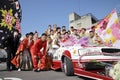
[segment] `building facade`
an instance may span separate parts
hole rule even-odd
[[[98,19],[91,14],[90,13],[82,16],[79,16],[79,15],[75,13],[71,13],[69,16],[69,27],[72,26],[76,29],[80,29],[84,27],[85,28],[89,28],[94,25],[97,24],[98,20]],[[118,15],[119,21],[120,24],[120,12]]]
[[[79,29],[85,27],[83,28],[88,28],[92,26],[97,22],[98,22],[98,19],[91,14],[90,13],[82,16],[79,16],[79,15],[75,13],[71,13],[69,16],[69,27],[72,26],[76,29]]]

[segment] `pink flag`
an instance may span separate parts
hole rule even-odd
[[[100,36],[106,44],[111,44],[115,47],[119,47],[118,43],[119,45],[120,43],[120,27],[117,14],[116,10],[112,10],[112,12],[105,17],[105,18],[98,22],[98,24],[96,26],[96,33],[97,31],[98,35],[100,35]]]

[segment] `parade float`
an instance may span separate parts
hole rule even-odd
[[[63,47],[58,48],[60,49],[54,48],[54,50],[57,49],[53,55],[53,67],[52,67],[54,70],[59,69],[61,68],[64,73],[68,76],[77,75],[90,78],[92,79],[96,79],[111,80],[112,78],[111,79],[109,73],[110,71],[117,62],[118,61],[120,60],[120,49],[108,47],[82,47],[77,45],[73,45],[75,46]]]
[[[76,75],[85,77],[98,80],[111,80],[116,79],[114,80],[119,80],[119,75],[120,75],[119,71],[120,59],[120,51],[119,44],[120,39],[118,35],[120,35],[120,27],[116,12],[114,9],[113,11],[96,25],[96,29],[97,33],[103,40],[105,45],[103,46],[99,46],[93,45],[91,46],[85,45],[87,39],[79,40],[78,43],[72,39],[68,41],[64,41],[64,46],[63,43],[60,47],[56,46],[53,46],[53,64],[52,68],[53,70],[62,69],[63,72],[68,76]],[[106,21],[106,25],[104,24]]]

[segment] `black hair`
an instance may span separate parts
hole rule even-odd
[[[57,32],[57,34],[62,34],[59,32]]]
[[[92,26],[91,29],[97,28],[96,27],[96,26]]]
[[[74,29],[74,31],[77,31],[77,29]]]
[[[38,33],[36,30],[35,33]]]
[[[26,37],[30,36],[29,35],[29,33],[26,33]]]
[[[88,33],[95,32],[91,30],[92,31],[88,31],[90,32]]]
[[[42,33],[41,37],[42,36],[47,36],[47,34],[46,33]]]
[[[51,25],[48,25],[48,28],[50,26],[51,28]]]
[[[29,35],[34,35],[33,32],[30,32]]]
[[[72,25],[70,28],[74,28]]]
[[[16,29],[13,31],[18,33],[20,32]]]
[[[64,35],[69,33],[67,32],[65,32]]]
[[[67,30],[65,29],[63,29],[62,32]]]
[[[86,28],[85,28],[80,29],[86,31]]]
[[[70,32],[70,30],[67,31]]]
[[[67,26],[62,26],[62,28],[65,28]]]
[[[49,31],[52,32],[54,30],[52,29]]]
[[[35,31],[34,34],[34,35],[39,32]]]
[[[57,26],[57,30],[62,28],[58,27]]]

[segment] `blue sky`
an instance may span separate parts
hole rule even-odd
[[[22,20],[21,24],[22,32],[23,35],[27,33],[32,31],[33,33],[36,29],[39,33],[39,34],[43,33],[47,28],[49,24],[54,25],[52,24],[56,24],[61,27],[61,26],[65,25],[68,29],[69,21],[69,14],[73,12],[75,12],[79,14],[80,15],[84,15],[88,13],[92,13],[93,15],[99,19],[101,19],[105,17],[106,15],[110,13],[112,9],[116,8],[119,13],[120,11],[120,0],[19,0],[21,5],[22,11]]]

